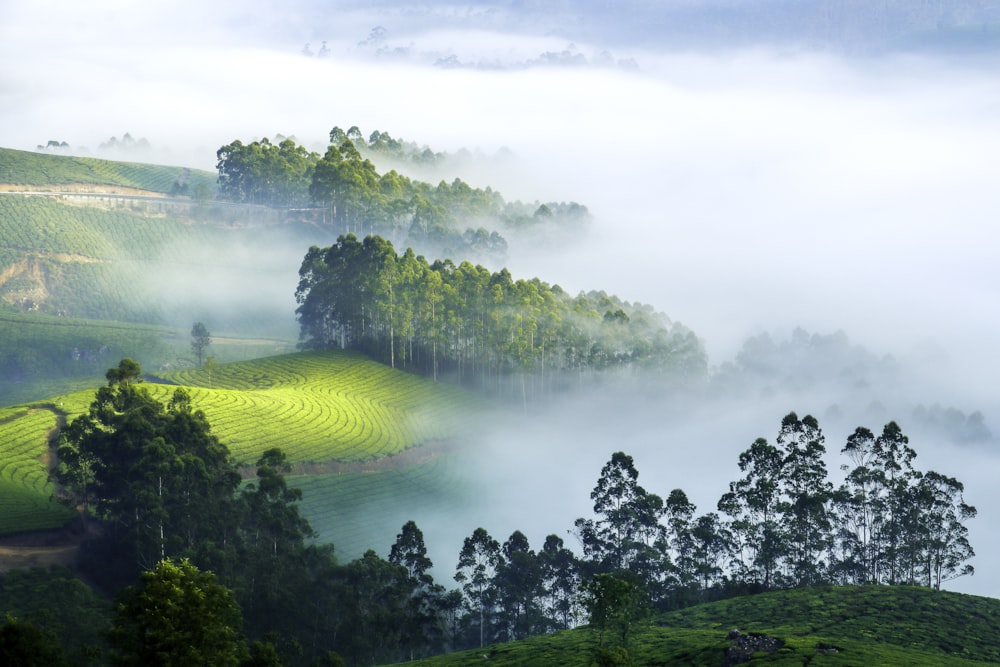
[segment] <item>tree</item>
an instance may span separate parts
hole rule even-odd
[[[649,493],[637,483],[638,473],[632,457],[622,452],[616,452],[603,468],[597,483],[590,496],[594,502],[593,509],[598,519],[578,519],[575,524],[583,546],[584,554],[596,567],[599,572],[625,571],[640,565],[646,550],[663,537],[664,531],[659,522],[665,511],[661,497]]]
[[[224,542],[239,522],[234,515],[233,495],[241,480],[227,448],[212,434],[204,413],[192,408],[189,394],[177,388],[167,406],[155,400],[138,381],[142,369],[132,359],[123,359],[118,366],[107,371],[108,385],[98,390],[87,414],[76,417],[60,435],[59,462],[54,475],[67,490],[68,503],[84,499],[109,526],[103,538],[122,563],[100,563],[105,573],[130,578],[166,557],[186,556],[208,549],[210,543]]]
[[[743,581],[767,590],[776,584],[775,578],[784,550],[785,533],[779,521],[781,506],[781,480],[783,457],[779,449],[771,445],[763,438],[759,438],[739,456],[739,468],[745,475],[740,480],[730,483],[730,491],[722,496],[718,504],[719,511],[730,517],[729,527],[735,539],[734,551],[737,574]]]
[[[824,437],[816,419],[809,414],[800,419],[793,411],[783,418],[776,442],[783,450],[784,458],[781,469],[782,490],[785,502],[781,506],[783,523],[787,530],[787,560],[789,573],[796,585],[801,586],[817,583],[825,578],[826,563],[823,559],[832,544],[832,524],[829,507],[833,492],[823,458],[825,454]]]
[[[478,615],[479,647],[485,646],[487,620],[492,623],[491,615],[495,605],[495,590],[493,582],[498,569],[503,562],[499,543],[489,535],[487,531],[481,527],[476,529],[470,537],[465,538],[456,569],[455,580],[461,584],[469,609]]]
[[[526,536],[520,531],[515,531],[502,546],[503,557],[497,568],[493,583],[496,591],[498,637],[506,641],[521,639],[544,632],[544,624],[540,607],[541,589],[541,570],[537,555],[530,547]]]
[[[239,607],[229,589],[217,582],[214,573],[201,571],[184,558],[179,561],[165,560],[141,575],[139,583],[126,589],[117,599],[116,612],[109,635],[117,664],[150,667],[177,667],[238,665],[249,655],[241,631],[242,620]]]
[[[0,628],[0,664],[21,667],[59,667],[67,664],[61,647],[55,637],[48,634],[33,624],[23,622],[8,614],[4,623]]]
[[[648,602],[643,593],[641,585],[629,573],[615,574],[597,574],[583,585],[583,592],[584,605],[588,613],[590,629],[597,634],[597,646],[595,652],[595,658],[598,665],[627,665],[632,663],[629,647],[632,628],[636,622],[646,614],[648,609]]]
[[[202,322],[195,322],[191,331],[191,348],[193,353],[196,357],[199,366],[202,366],[204,353],[207,348],[212,342],[209,331]]]

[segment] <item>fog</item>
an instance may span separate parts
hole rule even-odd
[[[898,420],[918,453],[917,466],[958,477],[981,514],[970,525],[978,575],[947,584],[954,590],[1000,597],[998,493],[990,478],[997,467],[996,439],[964,446],[907,425],[916,404],[982,412],[987,426],[1000,433],[996,343],[1000,338],[1000,267],[996,260],[998,201],[994,179],[1000,162],[1000,96],[989,54],[966,57],[930,52],[845,55],[844,50],[752,42],[733,49],[653,47],[649,38],[633,44],[609,26],[606,44],[593,25],[518,21],[507,6],[496,12],[453,4],[325,11],[309,2],[177,3],[159,9],[108,0],[93,2],[7,2],[0,11],[0,146],[30,150],[53,139],[94,155],[106,139],[128,132],[152,145],[146,159],[213,170],[218,146],[282,133],[321,151],[333,125],[381,131],[446,152],[466,148],[486,156],[460,173],[438,175],[498,189],[508,200],[575,201],[588,206],[595,220],[586,236],[562,248],[536,253],[513,242],[508,266],[516,277],[537,276],[570,292],[599,289],[651,305],[696,331],[705,344],[714,373],[734,359],[745,339],[765,333],[780,342],[796,327],[825,336],[841,330],[878,359],[889,354],[902,371],[861,391],[832,390],[817,370],[817,390],[769,390],[759,382],[737,398],[692,406],[648,392],[623,396],[604,390],[557,403],[543,413],[506,415],[467,457],[484,499],[459,521],[417,516],[445,583],[463,538],[480,524],[501,542],[517,527],[539,548],[547,533],[566,534],[576,516],[589,516],[589,493],[604,462],[618,449],[634,455],[643,486],[664,496],[681,486],[705,513],[737,475],[737,455],[760,435],[773,440],[785,412],[814,413],[825,428],[832,472],[847,433],[859,424],[877,431],[889,418]],[[544,53],[582,55],[587,66],[545,66]],[[330,52],[323,58],[302,55],[307,42],[315,52],[323,39]],[[835,403],[843,415],[828,428],[824,416]],[[448,69],[433,64],[451,55],[460,66]],[[375,25],[385,27],[385,37],[367,42]],[[293,290],[295,261],[284,279]]]

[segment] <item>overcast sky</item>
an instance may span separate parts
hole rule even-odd
[[[440,150],[511,151],[515,159],[478,174],[453,174],[480,186],[492,185],[509,199],[578,201],[596,216],[591,236],[562,252],[512,256],[509,264],[517,277],[536,276],[570,290],[599,289],[648,304],[691,327],[705,341],[713,366],[731,358],[747,335],[801,327],[824,334],[841,329],[874,353],[895,355],[921,378],[917,400],[983,411],[992,430],[1000,432],[996,345],[1000,338],[1000,264],[997,260],[1000,89],[993,69],[978,61],[915,55],[851,58],[784,46],[735,50],[658,49],[575,39],[569,24],[519,29],[517,20],[494,20],[483,6],[410,7],[406,10],[319,9],[337,3],[231,2],[134,3],[128,0],[5,1],[0,12],[0,146],[30,150],[53,139],[93,151],[111,136],[147,138],[159,161],[213,169],[219,145],[283,133],[321,150],[333,125],[381,131]],[[1000,549],[986,541],[1000,529],[990,473],[998,469],[992,451],[929,456],[914,442],[924,459],[959,468],[941,470],[968,482],[970,501],[980,506],[978,576],[953,587],[1000,597],[1000,575],[988,572]],[[747,421],[771,426],[728,443],[731,461],[758,436],[773,437],[784,410]],[[580,54],[592,66],[571,68],[532,65],[542,53]],[[663,435],[642,426],[630,444],[663,459]],[[683,424],[688,441],[711,442],[714,425]],[[575,484],[589,490],[606,455],[596,445],[587,477]],[[435,60],[450,56],[460,63],[492,63],[492,68],[434,68]],[[700,457],[690,457],[670,489],[699,474]],[[324,59],[302,55],[307,42],[315,53],[324,39],[330,52]],[[707,486],[720,495],[733,469]],[[386,29],[381,41],[366,41],[376,25]]]

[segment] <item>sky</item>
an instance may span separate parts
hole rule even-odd
[[[152,144],[151,160],[213,170],[218,146],[282,133],[321,151],[333,125],[383,131],[443,151],[474,150],[487,157],[472,171],[450,175],[524,201],[578,201],[595,217],[588,236],[557,251],[512,253],[508,267],[518,277],[537,276],[570,292],[598,289],[647,304],[692,328],[704,342],[714,368],[733,358],[747,337],[767,332],[781,339],[796,326],[825,335],[841,330],[876,355],[893,355],[908,372],[897,389],[901,405],[936,403],[984,413],[991,429],[1000,434],[996,341],[1000,340],[1000,265],[997,256],[1000,91],[990,59],[928,51],[863,53],[794,42],[742,41],[734,47],[628,38],[627,29],[601,31],[560,14],[522,19],[507,6],[437,4],[279,2],[158,3],[6,0],[0,14],[0,146],[30,150],[52,139],[95,154],[100,143],[127,132]],[[682,484],[705,512],[735,475],[735,458],[758,436],[773,438],[784,413],[826,408],[805,394],[780,405],[762,401],[726,406],[725,419],[695,411],[685,419],[665,417],[657,406],[615,405],[593,396],[496,429],[479,463],[510,482],[553,474],[564,480],[556,501],[519,492],[526,508],[547,501],[552,519],[529,535],[535,544],[588,511],[586,499],[601,467],[616,447],[633,450],[648,487],[664,494]],[[1000,597],[1000,573],[988,571],[999,559],[995,450],[913,442],[923,464],[960,478],[981,515],[972,526],[980,575],[950,583],[952,589]],[[580,68],[539,64],[545,54],[586,59]],[[506,538],[522,507],[512,504],[509,518],[496,520],[495,537]],[[527,471],[516,443],[540,453],[540,465]],[[845,433],[828,434],[828,450],[839,451]],[[470,67],[435,67],[446,59]]]

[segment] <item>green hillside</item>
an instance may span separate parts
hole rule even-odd
[[[295,467],[294,485],[306,490],[304,514],[315,519],[323,537],[331,540],[342,526],[331,514],[331,507],[342,507],[366,497],[365,525],[398,529],[396,503],[437,502],[433,489],[442,481],[451,489],[448,465],[432,462],[440,452],[427,449],[431,464],[419,457],[401,457],[402,452],[460,437],[485,405],[475,394],[385,367],[357,353],[331,352],[285,355],[219,366],[210,376],[206,369],[165,373],[162,381],[187,385],[194,407],[205,412],[214,432],[249,472],[266,448],[281,447]],[[62,524],[70,517],[63,508],[49,501],[48,442],[52,430],[61,419],[69,420],[87,410],[96,390],[94,386],[44,402],[0,411],[0,487],[8,507],[0,515],[0,534],[47,528]],[[177,385],[147,382],[145,386],[158,399],[166,403]],[[376,460],[381,475],[359,474]],[[385,503],[366,502],[381,497],[391,499]],[[354,541],[363,542],[367,534],[362,532]],[[364,479],[360,486],[350,481]]]
[[[979,665],[1000,663],[1000,600],[910,587],[829,587],[782,591],[709,603],[659,616],[635,629],[629,647],[635,666],[763,664],[776,665]],[[450,667],[487,664],[509,667],[591,665],[597,636],[587,627],[570,631],[407,663],[416,667]],[[730,640],[727,635],[737,628],[744,639]]]
[[[0,148],[0,182],[20,186],[95,185],[128,188],[160,193],[170,193],[180,186],[187,184],[188,190],[192,192],[201,184],[208,187],[210,192],[215,189],[216,173],[179,167],[116,161],[84,157],[75,157]]]

